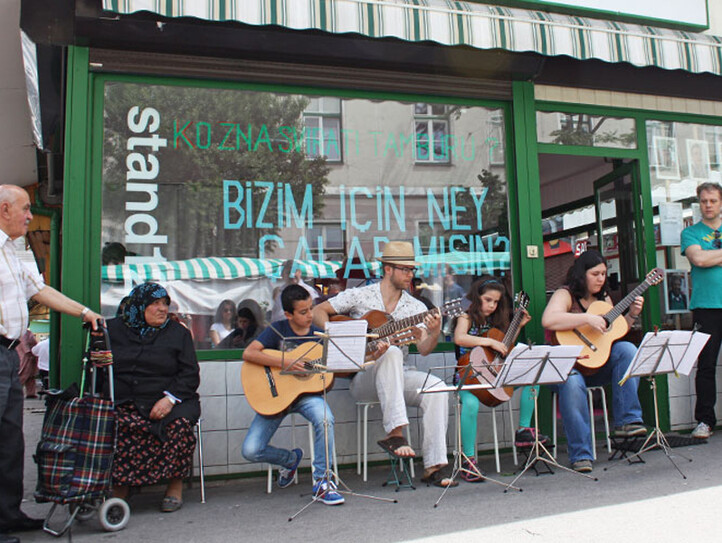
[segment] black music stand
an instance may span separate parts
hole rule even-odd
[[[425,380],[419,392],[424,393],[431,393],[454,392],[455,420],[455,445],[453,467],[449,479],[454,482],[459,473],[465,472],[481,477],[484,481],[521,491],[520,488],[507,484],[483,474],[470,460],[463,451],[461,441],[460,405],[461,403],[460,392],[464,390],[471,391],[475,390],[497,388],[481,372],[468,363],[460,373],[459,381],[456,385],[450,386],[442,382],[430,383],[429,379],[434,369],[449,369],[445,367],[437,367],[429,369]],[[447,485],[435,503],[434,508],[438,507],[451,485]],[[465,384],[470,377],[476,377],[480,382],[476,384]],[[471,469],[464,467],[465,462]]]
[[[326,333],[316,333],[323,345],[323,354],[321,360],[307,367],[307,371],[300,372],[289,369],[299,360],[296,359],[285,365],[282,358],[282,373],[302,374],[319,373],[324,384],[328,373],[345,373],[363,371],[366,365],[364,362],[367,338],[377,336],[366,334],[367,322],[362,320],[327,323]],[[392,503],[399,503],[396,499],[373,496],[352,491],[331,467],[330,455],[334,452],[329,450],[328,428],[329,424],[324,409],[324,442],[326,463],[323,478],[328,481],[335,480],[338,487],[337,491],[342,494]],[[292,522],[298,515],[320,499],[313,495],[311,501],[287,519]],[[323,399],[327,406],[327,386],[323,386]]]
[[[646,334],[626,372],[619,384],[623,385],[630,377],[647,377],[652,392],[654,401],[655,427],[647,436],[639,450],[633,454],[619,459],[626,460],[631,463],[634,458],[641,459],[641,454],[656,448],[662,449],[667,457],[683,478],[687,479],[685,475],[673,460],[670,446],[659,425],[659,416],[656,381],[655,376],[662,374],[673,373],[677,376],[682,375],[689,375],[697,358],[710,336],[704,333],[694,331],[654,331]],[[680,457],[692,463],[692,459],[678,453]],[[612,466],[607,466],[605,471]]]
[[[566,381],[582,350],[582,346],[551,346],[547,345],[531,346],[518,344],[507,357],[507,361],[497,379],[494,387],[511,386],[531,386],[544,384],[548,385],[559,384]],[[535,440],[523,469],[507,487],[505,493],[527,471],[533,468],[537,462],[542,461],[553,474],[552,466],[596,481],[596,477],[576,471],[558,463],[552,454],[539,439],[538,408],[538,394],[536,388],[531,388],[534,399],[534,418]]]

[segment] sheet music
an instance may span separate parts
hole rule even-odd
[[[630,364],[628,369],[620,383],[631,377],[674,372],[679,375],[689,375],[700,353],[710,336],[708,333],[677,330],[673,331],[648,332],[644,337],[635,357]]]
[[[562,345],[555,346],[545,345],[536,345],[530,346],[520,343],[508,354],[495,383],[494,388],[505,386],[519,386],[537,384],[557,384],[565,381],[581,353],[583,347]]]
[[[326,363],[328,371],[350,372],[360,370],[365,358],[367,339],[368,321],[362,320],[335,321],[326,323],[325,331],[328,335]]]

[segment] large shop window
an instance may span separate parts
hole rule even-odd
[[[386,98],[361,99],[237,89],[200,88],[112,81],[105,85],[102,190],[102,305],[104,316],[114,315],[120,301],[138,281],[154,280],[167,287],[173,300],[172,310],[184,317],[199,348],[211,348],[210,328],[214,323],[232,329],[238,322],[214,322],[225,314],[218,310],[224,300],[253,309],[260,319],[268,319],[274,306],[274,290],[296,276],[325,296],[333,289],[376,280],[379,270],[378,258],[387,240],[410,240],[415,248],[425,296],[438,306],[449,295],[468,288],[475,277],[486,274],[510,278],[510,253],[503,109],[447,103],[415,103]]]
[[[722,126],[670,121],[648,120],[646,126],[654,218],[654,229],[657,252],[657,265],[666,269],[665,279],[663,283],[664,293],[660,300],[662,313],[668,326],[689,329],[693,326],[692,315],[687,306],[692,287],[689,275],[690,263],[681,253],[681,230],[701,220],[701,216],[696,191],[699,185],[706,182],[722,183]]]
[[[721,178],[720,170],[722,162],[722,126],[718,126],[666,121],[649,120],[646,124],[653,206],[666,202],[679,202],[691,210],[696,199],[696,188],[701,183],[709,181],[719,183]]]

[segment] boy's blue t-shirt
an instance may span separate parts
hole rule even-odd
[[[319,337],[314,334],[314,332],[323,332],[320,328],[312,324],[308,333],[304,336],[298,336],[291,327],[288,319],[283,319],[275,322],[263,330],[256,340],[262,344],[264,349],[282,350],[282,342],[285,337],[285,344],[294,343],[292,344],[299,345],[309,341],[322,341]]]

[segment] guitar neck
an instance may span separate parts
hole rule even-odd
[[[398,320],[391,320],[379,327],[373,330],[373,333],[378,334],[382,338],[394,334],[412,327],[422,322],[426,316],[436,312],[440,313],[440,308],[435,308],[425,312]]]
[[[637,297],[644,293],[651,285],[647,278],[634,289],[617,304],[607,313],[603,317],[608,325],[615,321],[623,312],[627,310]]]
[[[502,341],[502,342],[507,348],[510,348],[512,344],[517,337],[523,316],[524,312],[523,308],[518,308],[515,312],[512,320]]]

